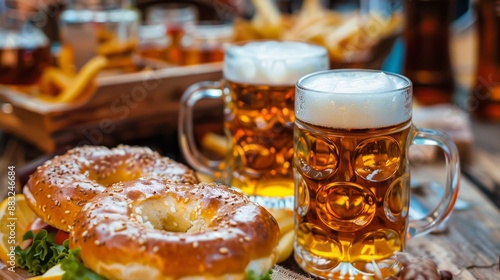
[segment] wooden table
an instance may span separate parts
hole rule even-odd
[[[473,183],[462,175],[459,198],[471,203],[471,208],[466,210],[454,211],[448,223],[448,231],[437,234],[430,234],[420,238],[410,239],[408,243],[408,252],[413,255],[427,257],[437,263],[440,270],[447,270],[453,273],[455,279],[500,279],[499,265],[500,247],[500,211]],[[413,173],[415,177],[433,177],[442,175],[443,168],[429,165],[420,167]]]
[[[408,240],[407,252],[413,256],[420,256],[432,259],[438,266],[439,270],[448,270],[454,275],[454,279],[481,279],[488,280],[500,279],[499,263],[500,249],[500,210],[493,202],[495,197],[489,197],[475,184],[465,176],[461,177],[460,198],[472,204],[468,210],[457,210],[453,212],[445,232],[432,234]],[[412,178],[424,181],[435,180],[439,182],[443,178],[444,167],[443,163],[426,163],[412,168]],[[275,279],[287,279],[278,277],[283,273],[292,272],[304,274],[291,258],[276,268],[280,271],[275,274]],[[17,269],[18,275],[8,272],[4,266],[0,271],[0,279],[26,279],[27,274]],[[491,150],[487,154],[494,160],[500,161],[500,148]],[[476,164],[474,160],[464,168],[464,173],[468,172]],[[307,277],[296,274],[296,279],[307,279]],[[484,149],[479,153],[473,153],[484,158]],[[496,145],[500,147],[500,141]],[[496,172],[500,173],[500,167]]]

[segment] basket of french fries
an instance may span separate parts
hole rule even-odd
[[[234,25],[236,35],[235,40],[242,41],[264,39],[289,40],[304,41],[324,46],[328,50],[331,64],[331,68],[381,68],[382,63],[390,52],[395,41],[402,31],[403,27],[403,19],[402,12],[396,8],[389,5],[381,5],[374,8],[370,5],[371,1],[338,1],[350,4],[356,4],[353,9],[348,9],[331,7],[325,8],[320,0],[304,0],[301,8],[293,14],[282,14],[273,0],[252,0],[256,11],[251,19],[236,19]]]
[[[64,67],[49,67],[44,70],[37,84],[29,86],[0,85],[0,129],[23,139],[45,152],[51,152],[69,145],[88,144],[105,144],[106,136],[124,141],[136,137],[147,137],[157,132],[175,128],[177,124],[178,105],[179,97],[188,86],[202,80],[218,80],[221,76],[221,67],[219,63],[181,67],[167,67],[144,61],[140,71],[111,75],[107,72],[109,60],[104,56],[96,55],[85,64],[77,73]],[[206,112],[210,113],[210,109],[219,104],[204,104]]]

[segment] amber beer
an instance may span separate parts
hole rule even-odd
[[[224,61],[224,50],[226,46],[232,42],[234,29],[232,25],[226,24],[222,24],[218,22],[203,22],[186,28],[186,34],[182,37],[181,48],[181,65],[195,65],[199,64]]]
[[[294,187],[292,171],[293,145],[294,99],[295,89],[293,85],[283,86],[256,85],[227,81],[228,93],[235,99],[227,106],[235,109],[226,113],[225,127],[231,135],[232,154],[229,160],[229,171],[232,177],[231,184],[241,189],[246,193],[259,196],[280,197],[293,197]]]
[[[313,72],[327,69],[329,63],[326,48],[301,42],[281,41],[256,41],[229,45],[224,54],[223,72],[224,80],[222,84],[215,82],[208,86],[207,82],[195,84],[182,95],[179,119],[179,132],[182,152],[189,164],[200,172],[217,178],[224,183],[239,188],[254,200],[265,206],[275,208],[293,208],[294,188],[292,165],[293,151],[293,133],[295,94],[295,83],[300,77]],[[202,94],[205,98],[224,99],[224,127],[229,145],[229,152],[222,162],[224,169],[210,168],[221,165],[202,158],[193,143],[192,126],[189,122],[192,118],[192,106]]]
[[[51,61],[51,54],[48,39],[34,31],[28,34],[17,34],[13,32],[8,32],[0,29],[0,84],[19,85],[33,85],[37,83],[44,69],[50,65]]]
[[[302,76],[315,71],[328,69],[327,51],[322,47],[298,42],[256,42],[229,48],[225,59],[224,72],[228,93],[225,106],[225,129],[231,137],[232,154],[228,158],[228,183],[257,198],[264,198],[260,202],[268,205],[270,197],[293,198],[294,188],[292,164],[293,154],[293,133],[295,94],[295,83]],[[270,205],[278,208],[287,207],[284,205]],[[288,203],[289,208],[293,207],[291,199]]]
[[[379,261],[392,256],[394,252],[400,252],[404,249],[406,227],[409,208],[409,176],[405,160],[406,155],[404,149],[411,127],[409,121],[389,127],[366,129],[330,129],[305,123],[297,120],[296,132],[299,143],[296,151],[297,159],[298,211],[306,213],[300,219],[297,235],[297,243],[299,247],[306,246],[314,249],[316,254],[329,256],[327,267],[334,269],[342,262],[352,263],[354,267],[363,272],[374,272],[365,268],[371,266],[372,260]],[[387,275],[394,269],[394,260],[385,261],[380,270]],[[299,250],[297,255],[300,260],[307,257],[307,252]],[[350,255],[346,254],[345,248],[349,248]],[[310,266],[314,270],[320,267]],[[310,201],[315,198],[315,202]]]
[[[400,268],[396,253],[404,250],[407,236],[410,193],[410,178],[407,147],[412,143],[416,127],[411,124],[411,108],[412,104],[411,83],[407,78],[398,75],[366,70],[340,70],[316,73],[302,78],[297,84],[295,111],[294,173],[296,189],[295,198],[296,223],[295,258],[300,266],[312,274],[331,279],[371,279],[379,276],[379,272],[385,277],[396,274]]]

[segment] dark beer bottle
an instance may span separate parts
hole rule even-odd
[[[405,0],[405,9],[406,17],[404,37],[406,46],[403,73],[413,82],[413,92],[415,101],[422,105],[430,105],[444,103],[449,103],[453,101],[454,85],[454,80],[450,55],[450,28],[453,15],[454,0]]]
[[[479,0],[476,5],[478,40],[477,65],[475,77],[475,84],[472,89],[468,104],[471,115],[479,119],[495,121],[500,121],[500,0]]]

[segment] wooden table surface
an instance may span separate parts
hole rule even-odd
[[[500,249],[500,209],[494,205],[487,196],[478,189],[467,177],[462,175],[459,198],[471,203],[471,208],[464,210],[455,210],[450,217],[446,231],[438,234],[429,234],[423,237],[409,240],[407,250],[411,255],[427,257],[435,262],[440,270],[447,270],[453,273],[455,279],[500,279],[499,265]],[[413,172],[413,176],[421,178],[435,178],[443,175],[443,168],[439,166],[428,165],[421,166]]]
[[[500,251],[500,208],[493,203],[497,198],[484,192],[483,189],[469,179],[479,182],[472,171],[469,175],[465,174],[474,168],[484,171],[488,169],[481,167],[485,154],[491,162],[500,162],[500,141],[496,141],[498,149],[491,149],[487,152],[478,147],[470,163],[464,165],[459,197],[471,204],[470,208],[463,210],[455,210],[448,222],[447,230],[443,232],[430,234],[409,240],[407,244],[407,252],[412,256],[420,256],[432,259],[438,266],[439,270],[448,270],[454,275],[454,279],[481,279],[488,280],[500,279],[499,263]],[[412,167],[412,178],[422,182],[429,181],[436,181],[441,182],[444,172],[444,163],[427,163]],[[17,274],[11,273],[4,266],[0,271],[0,279],[26,279],[29,275],[17,268]],[[284,268],[303,274],[291,258],[285,263],[279,265]],[[500,168],[493,171],[495,177],[500,172]],[[308,277],[299,277],[296,279],[305,279]]]

